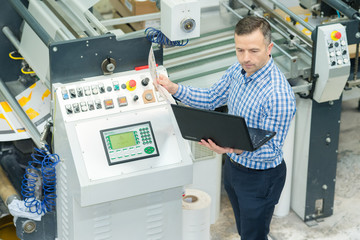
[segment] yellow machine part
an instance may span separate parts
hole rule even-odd
[[[0,218],[0,239],[7,240],[20,240],[16,235],[16,229],[13,222],[13,216],[9,215]]]

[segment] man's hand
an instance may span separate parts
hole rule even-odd
[[[226,147],[221,147],[217,145],[210,139],[207,141],[203,139],[198,143],[203,146],[204,146],[213,151],[219,154],[229,153],[233,153],[240,154],[244,151],[243,150],[230,148]]]
[[[168,77],[162,74],[160,74],[158,80],[157,78],[157,83],[162,86],[172,95],[176,93],[178,89],[178,85],[177,84],[170,81]]]

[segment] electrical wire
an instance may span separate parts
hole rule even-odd
[[[26,71],[24,70],[25,66],[21,68],[21,72],[24,74],[32,74],[36,72],[32,71]]]
[[[173,47],[174,46],[184,46],[188,44],[189,40],[173,41],[172,41],[168,38],[159,30],[152,27],[148,27],[145,31],[146,36],[149,41],[161,45]]]
[[[24,58],[22,57],[15,57],[12,55],[16,52],[14,51],[13,51],[9,53],[9,57],[14,60],[24,60]],[[32,70],[30,71],[25,71],[25,66],[21,68],[21,72],[24,74],[33,74],[36,72]]]
[[[336,11],[339,19],[340,18],[341,18],[340,12],[337,10]]]
[[[43,213],[49,212],[53,210],[55,206],[56,192],[56,171],[55,167],[60,161],[60,157],[56,154],[48,154],[45,150],[34,148],[36,152],[31,155],[32,160],[28,162],[28,166],[26,169],[22,183],[21,189],[22,189],[21,193],[24,199],[24,204],[26,208],[28,208],[29,212],[36,213],[40,215]],[[42,182],[42,190],[43,196],[40,200],[35,194],[37,190],[36,184],[39,180],[40,178]]]
[[[14,60],[24,60],[24,58],[22,57],[14,57],[12,54],[16,52],[14,51],[9,53],[9,57]]]

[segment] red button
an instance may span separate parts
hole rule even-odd
[[[129,82],[129,86],[132,88],[136,86],[136,81],[134,80],[130,80]]]
[[[341,34],[340,32],[336,32],[334,36],[336,39],[340,39],[342,35]]]

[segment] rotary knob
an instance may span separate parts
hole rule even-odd
[[[154,98],[153,97],[152,93],[148,93],[145,95],[145,99],[148,101],[150,101]]]
[[[150,80],[147,76],[146,78],[144,78],[141,82],[141,83],[143,86],[147,86]]]

